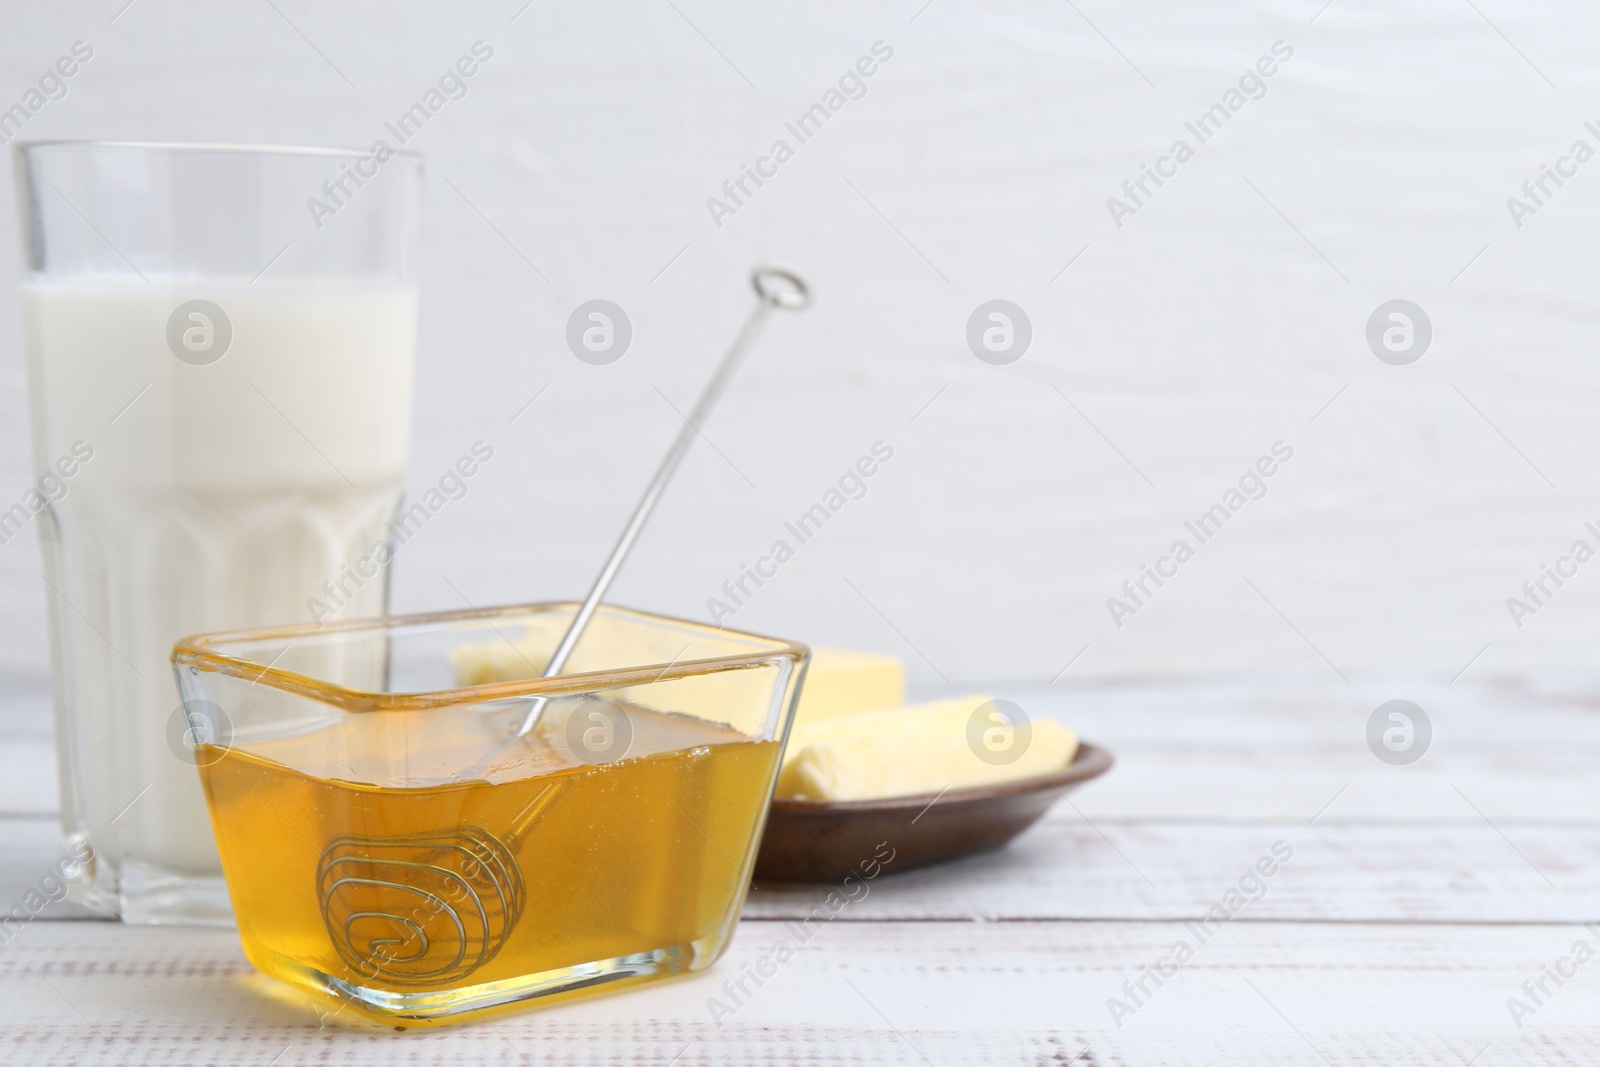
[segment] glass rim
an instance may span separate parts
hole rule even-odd
[[[490,622],[495,619],[542,610],[578,609],[576,601],[554,601],[418,613],[384,615],[320,624],[313,623],[202,633],[181,638],[174,644],[170,659],[175,669],[186,667],[231,676],[322,702],[352,713],[433,710],[459,704],[482,704],[505,699],[540,696],[555,697],[746,669],[784,658],[797,665],[809,659],[810,647],[797,642],[604,603],[598,611],[687,626],[729,637],[767,643],[770,648],[722,656],[563,674],[546,678],[521,679],[415,692],[390,692],[358,689],[217,650],[217,646],[235,642],[278,640],[368,630],[394,630],[414,626],[463,621]]]
[[[297,144],[278,145],[249,142],[199,142],[90,139],[40,139],[10,142],[13,151],[20,155],[40,148],[83,148],[120,149],[150,152],[189,152],[200,153],[338,157],[371,155],[373,149]],[[391,154],[423,162],[426,158],[421,152],[390,148]]]

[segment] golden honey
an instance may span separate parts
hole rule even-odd
[[[242,748],[204,748],[198,761],[242,942],[251,963],[269,975],[343,1000],[373,1018],[421,1023],[458,1012],[570,989],[707,966],[725,946],[745,894],[780,748],[716,723],[634,707],[627,710],[632,737],[627,758],[589,765],[562,744],[559,713],[471,781],[451,781],[441,768],[468,766],[493,731],[463,728],[459,711],[349,716],[334,724]]]

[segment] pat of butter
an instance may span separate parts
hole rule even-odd
[[[517,643],[502,639],[462,644],[450,650],[448,656],[458,686],[464,687],[505,681],[531,679],[542,676],[551,650],[559,639],[559,631],[555,631],[554,641],[540,630],[551,628],[530,625],[528,635]]]
[[[973,712],[993,698],[980,694],[908,707],[859,712],[812,724],[797,723],[790,737],[776,793],[779,798],[824,801],[862,800],[937,793],[946,790],[992,785],[1056,772],[1069,765],[1079,743],[1073,730],[1044,717],[1029,722],[1026,749],[1008,764],[981,759],[969,743],[969,725]],[[983,727],[976,744],[990,743],[992,752],[1020,742],[1020,732],[1002,720],[991,720]]]
[[[794,720],[797,727],[871,709],[898,706],[904,702],[905,670],[898,658],[883,654],[831,648],[814,648]],[[529,620],[525,634],[515,642],[502,639],[462,644],[448,652],[457,685],[467,686],[540,677],[550,654],[565,630],[565,617]]]
[[[813,724],[872,709],[897,707],[904,703],[905,687],[905,669],[899,658],[879,653],[820,647],[813,649],[795,716],[793,730],[807,728]]]

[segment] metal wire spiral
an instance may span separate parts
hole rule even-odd
[[[466,826],[435,832],[382,838],[344,835],[334,838],[323,851],[317,877],[323,919],[329,936],[341,959],[359,975],[398,983],[438,984],[462,979],[491,960],[503,946],[525,905],[525,883],[510,848],[481,828]]]

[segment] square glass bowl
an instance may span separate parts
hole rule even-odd
[[[199,770],[245,955],[258,970],[390,1024],[423,1025],[535,998],[570,995],[708,967],[726,947],[743,902],[809,652],[805,646],[615,607],[601,607],[560,677],[537,677],[576,610],[573,604],[538,604],[188,637],[172,654],[187,719],[186,746]],[[518,736],[531,709],[537,721]]]

